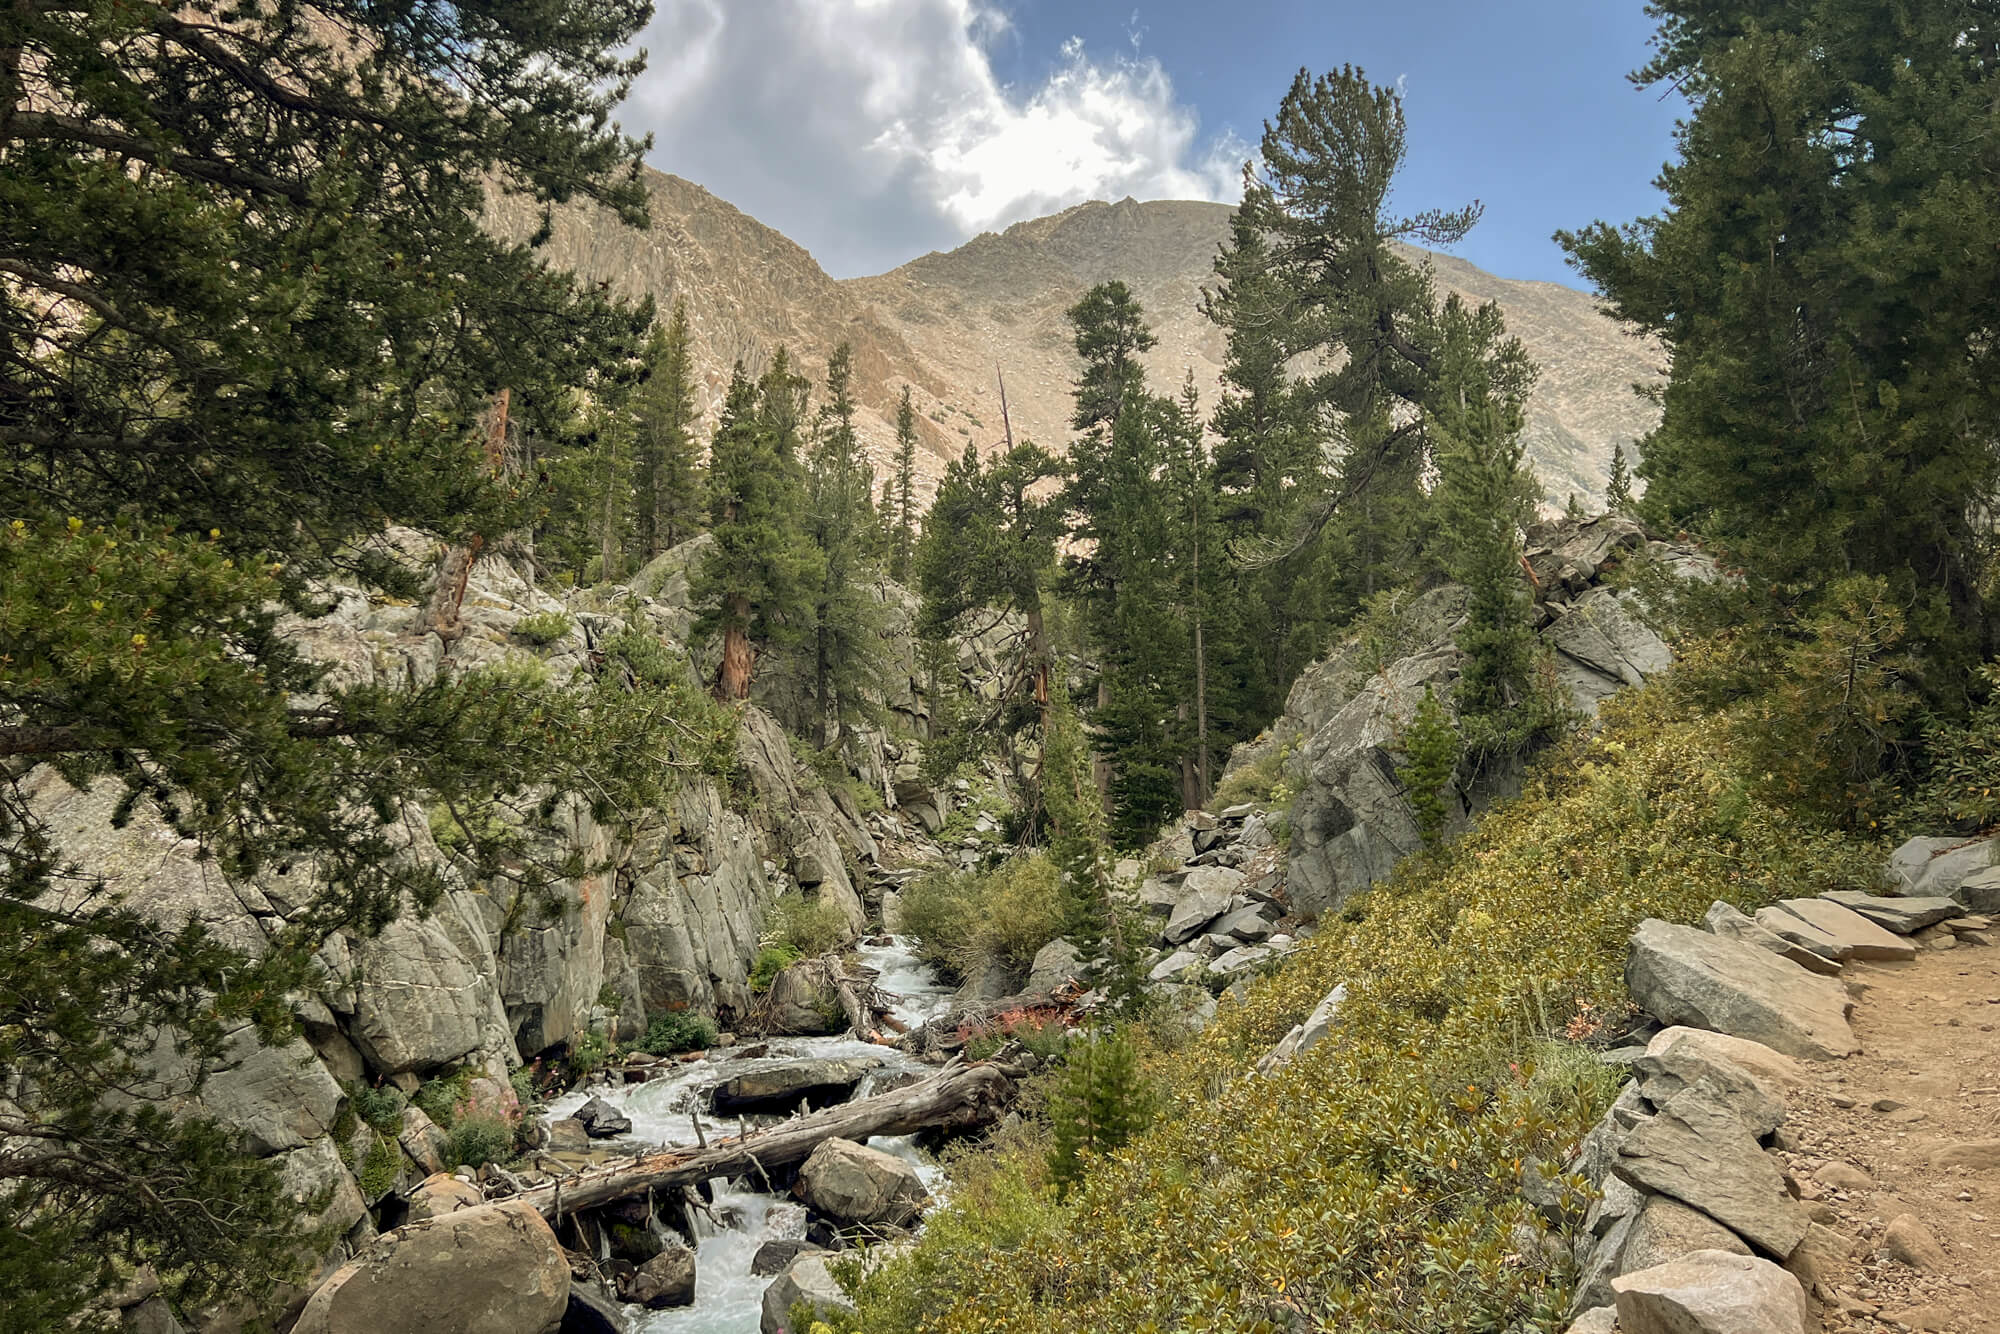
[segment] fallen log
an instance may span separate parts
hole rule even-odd
[[[911,1030],[897,1043],[907,1051],[918,1055],[958,1045],[961,1030],[978,1030],[997,1018],[1011,1013],[1053,1011],[1067,1015],[1075,1006],[1078,996],[1075,987],[1064,987],[1048,993],[1023,993],[988,1001],[966,1003]]]
[[[579,1172],[552,1185],[529,1189],[518,1195],[550,1218],[642,1194],[648,1190],[696,1183],[712,1178],[767,1173],[802,1163],[821,1142],[835,1138],[861,1141],[876,1135],[903,1135],[926,1129],[970,1129],[996,1122],[1015,1092],[1007,1074],[996,1065],[983,1063],[949,1067],[915,1084],[804,1116],[761,1131],[715,1142],[707,1150],[662,1150]]]

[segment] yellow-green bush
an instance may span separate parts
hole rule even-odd
[[[1882,851],[1818,831],[1769,805],[1730,767],[1723,722],[1679,710],[1661,689],[1613,702],[1598,740],[1569,740],[1539,768],[1522,799],[1492,812],[1459,843],[1411,861],[1371,895],[1361,920],[1328,921],[1282,972],[1254,987],[1191,1045],[1152,1065],[1163,1107],[1151,1130],[1097,1164],[1064,1205],[1027,1154],[1004,1154],[978,1171],[930,1223],[915,1253],[859,1282],[853,1329],[871,1331],[1021,1331],[1560,1330],[1574,1277],[1563,1264],[1517,1257],[1513,1229],[1538,1225],[1517,1194],[1528,1161],[1566,1162],[1610,1095],[1610,1080],[1545,1043],[1551,1034],[1616,1030],[1627,1010],[1622,974],[1629,931],[1645,915],[1694,922],[1717,897],[1748,907],[1773,897],[1865,884]],[[1250,1065],[1340,981],[1350,987],[1339,1033],[1267,1080]]]
[[[1056,865],[1047,855],[1038,852],[1018,855],[989,870],[973,872],[934,872],[911,883],[901,892],[901,929],[917,939],[920,956],[960,977],[974,976],[992,961],[1014,971],[1026,971],[1038,950],[1063,932],[1069,911]]]
[[[818,956],[836,948],[850,937],[851,931],[847,920],[838,907],[819,898],[808,898],[802,893],[786,893],[773,903],[767,913],[760,941],[763,946],[793,951],[793,958]]]

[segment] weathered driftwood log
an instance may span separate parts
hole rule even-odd
[[[985,1063],[950,1067],[915,1084],[804,1116],[756,1133],[714,1143],[706,1150],[662,1150],[587,1170],[552,1185],[526,1190],[520,1196],[549,1218],[641,1194],[648,1190],[690,1184],[716,1177],[768,1173],[803,1162],[822,1141],[837,1138],[859,1141],[875,1135],[903,1135],[930,1128],[969,1129],[994,1123],[1015,1094],[1012,1082],[999,1066]]]

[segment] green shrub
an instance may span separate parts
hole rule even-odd
[[[444,1156],[447,1168],[462,1167],[476,1168],[485,1164],[504,1160],[512,1155],[516,1128],[502,1116],[483,1112],[465,1114],[458,1119],[449,1132]]]
[[[1249,804],[1264,807],[1288,805],[1292,794],[1288,789],[1286,767],[1293,747],[1287,744],[1267,746],[1252,762],[1241,765],[1224,775],[1210,798],[1209,809],[1219,811],[1236,805]]]
[[[440,1128],[449,1130],[457,1116],[459,1107],[467,1098],[473,1073],[468,1069],[462,1069],[423,1083],[411,1098],[411,1102]]]
[[[975,1061],[988,1059],[1010,1042],[1019,1042],[1024,1049],[1047,1063],[1062,1060],[1070,1037],[1070,1030],[1061,1018],[1052,1014],[1021,1010],[1004,1012],[961,1032],[966,1058]]]
[[[392,1085],[371,1086],[358,1084],[349,1089],[353,1110],[360,1120],[379,1131],[393,1133],[400,1128],[402,1114],[408,1103],[403,1093]]]
[[[760,939],[763,944],[779,946],[795,951],[797,957],[813,957],[833,950],[849,939],[852,933],[845,915],[834,905],[819,898],[807,898],[803,893],[788,893],[779,897],[768,911]]]
[[[604,1066],[609,1060],[612,1053],[612,1042],[603,1034],[594,1030],[577,1036],[569,1045],[565,1062],[573,1079],[580,1080]]]
[[[718,1036],[715,1022],[706,1016],[684,1011],[655,1015],[650,1018],[646,1033],[638,1045],[644,1051],[657,1056],[663,1056],[691,1050],[705,1049],[714,1045]]]
[[[1613,1082],[1574,1047],[1549,1045],[1564,1032],[1615,1035],[1628,1012],[1623,973],[1629,934],[1640,917],[1697,922],[1716,897],[1746,907],[1868,881],[1884,850],[1831,832],[1773,803],[1768,788],[1744,782],[1729,720],[1699,714],[1659,685],[1606,702],[1599,736],[1561,741],[1531,770],[1521,799],[1493,809],[1459,841],[1409,861],[1374,891],[1360,920],[1328,919],[1275,976],[1256,982],[1173,1057],[1140,1061],[1159,1111],[1125,1148],[1078,1155],[1077,1180],[1058,1204],[1048,1146],[967,1167],[946,1205],[931,1214],[915,1251],[858,1281],[858,1311],[840,1327],[880,1334],[984,1328],[1043,1334],[1118,1329],[1562,1330],[1575,1276],[1566,1264],[1519,1263],[1514,1229],[1543,1227],[1518,1191],[1530,1163],[1565,1164],[1604,1108]],[[1248,1069],[1338,982],[1349,987],[1339,1035],[1263,1079]]]
[[[1019,972],[1029,966],[1040,948],[1063,933],[1070,914],[1055,864],[1046,854],[1034,853],[1015,856],[990,870],[975,872],[932,872],[907,885],[901,895],[901,915],[904,932],[916,938],[920,956],[960,977],[974,976],[992,961]]]
[[[516,637],[534,645],[543,646],[554,643],[569,633],[573,624],[570,616],[562,612],[543,612],[523,617],[514,624],[511,633]]]
[[[779,973],[802,957],[798,950],[787,944],[772,944],[761,947],[754,959],[748,980],[753,991],[759,993],[767,991]]]
[[[1987,697],[1963,723],[1934,719],[1923,731],[1923,774],[1912,799],[1898,813],[1898,826],[1909,833],[1931,833],[1948,828],[1971,832],[2000,824],[2000,661],[1981,668],[1980,677]]]
[[[369,1147],[357,1169],[358,1183],[365,1199],[371,1203],[383,1197],[395,1188],[401,1173],[402,1159],[396,1139],[384,1134],[377,1134],[371,1137]]]

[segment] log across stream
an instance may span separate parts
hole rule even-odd
[[[648,1195],[661,1207],[704,1182],[713,1202],[688,1214],[696,1243],[695,1305],[661,1311],[625,1308],[633,1334],[757,1334],[762,1293],[772,1279],[750,1274],[751,1258],[765,1241],[797,1237],[802,1211],[782,1193],[793,1170],[827,1137],[861,1140],[914,1162],[927,1188],[939,1190],[941,1176],[908,1138],[928,1126],[973,1128],[995,1119],[1011,1091],[1006,1073],[989,1065],[958,1063],[939,1068],[902,1049],[840,1037],[773,1039],[750,1047],[718,1050],[643,1084],[577,1091],[549,1109],[550,1120],[568,1116],[591,1094],[601,1096],[634,1122],[631,1134],[598,1142],[597,1148],[625,1155],[565,1176],[558,1185],[531,1187],[525,1196],[571,1240],[578,1214]],[[871,1068],[849,1101],[776,1122],[714,1117],[709,1109],[709,1089],[736,1076],[806,1060],[855,1062]],[[917,1029],[951,1011],[951,988],[940,982],[900,941],[860,947],[857,961],[874,971],[873,992],[891,1001],[890,1019]],[[895,1034],[896,1024],[884,1024],[884,1037]]]

